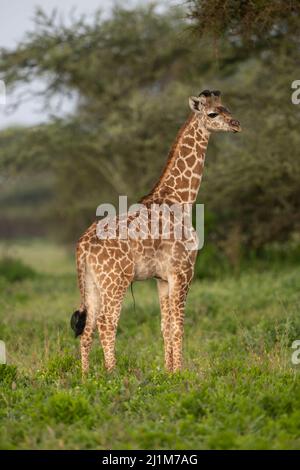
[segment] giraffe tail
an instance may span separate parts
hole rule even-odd
[[[87,312],[85,305],[85,288],[86,266],[86,261],[85,256],[82,256],[81,240],[78,241],[76,252],[77,271],[78,277],[78,283],[80,291],[81,299],[81,303],[80,308],[73,313],[71,317],[70,324],[71,327],[74,332],[76,337],[80,336],[83,332],[86,324]]]
[[[82,312],[82,310],[78,310],[76,311],[72,314],[70,323],[71,327],[75,334],[75,338],[82,334],[84,330],[86,322],[87,312],[85,308]]]

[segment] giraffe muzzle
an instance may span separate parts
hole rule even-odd
[[[231,128],[233,132],[241,132],[241,126],[239,121],[234,119],[231,119],[229,122]]]

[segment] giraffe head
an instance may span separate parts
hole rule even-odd
[[[193,96],[189,98],[189,103],[192,110],[199,118],[204,126],[209,132],[216,131],[222,131],[241,132],[241,127],[239,121],[233,119],[230,111],[222,105],[220,91],[216,90],[213,91],[205,90],[200,93],[198,97]]]

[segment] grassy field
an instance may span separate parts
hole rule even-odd
[[[34,270],[24,270],[20,280],[0,269],[0,338],[6,342],[9,366],[0,366],[0,447],[4,449],[212,449],[300,449],[300,391],[299,370],[291,364],[292,342],[300,337],[299,294],[300,266],[286,266],[281,270],[264,269],[258,272],[249,269],[237,277],[226,276],[217,280],[202,280],[193,282],[188,301],[185,328],[185,372],[172,376],[164,373],[159,311],[155,282],[135,283],[136,313],[131,298],[128,294],[122,313],[117,340],[118,369],[110,376],[104,371],[102,353],[96,335],[91,358],[91,375],[85,383],[81,382],[78,340],[74,339],[69,326],[70,315],[78,304],[74,261],[71,255],[49,243],[36,242],[14,246],[2,246],[0,254],[16,256]]]

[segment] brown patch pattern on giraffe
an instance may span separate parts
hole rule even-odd
[[[172,372],[180,370],[182,366],[182,351],[184,312],[186,298],[193,275],[197,251],[189,249],[191,240],[194,244],[197,236],[192,226],[180,241],[176,237],[176,229],[182,229],[182,222],[173,220],[168,227],[168,240],[162,236],[163,230],[167,225],[164,213],[157,209],[158,226],[158,238],[153,238],[150,221],[153,214],[153,205],[164,203],[168,205],[190,203],[195,203],[201,181],[206,149],[211,131],[221,130],[238,132],[240,123],[232,120],[228,110],[222,108],[219,95],[206,91],[196,97],[189,98],[192,114],[180,130],[172,147],[164,170],[158,182],[150,193],[139,201],[145,205],[147,214],[140,213],[128,215],[126,222],[128,226],[140,216],[150,222],[143,225],[143,236],[138,239],[131,237],[123,241],[118,231],[115,239],[100,240],[97,236],[97,222],[93,223],[79,240],[76,252],[79,289],[81,294],[80,312],[86,312],[86,322],[81,337],[82,372],[86,373],[89,366],[89,353],[91,348],[93,331],[97,328],[104,353],[105,368],[112,370],[116,365],[115,350],[116,332],[122,304],[127,289],[131,282],[138,279],[156,278],[157,282],[161,312],[161,328],[164,341],[166,370]],[[209,117],[216,113],[214,119]]]

